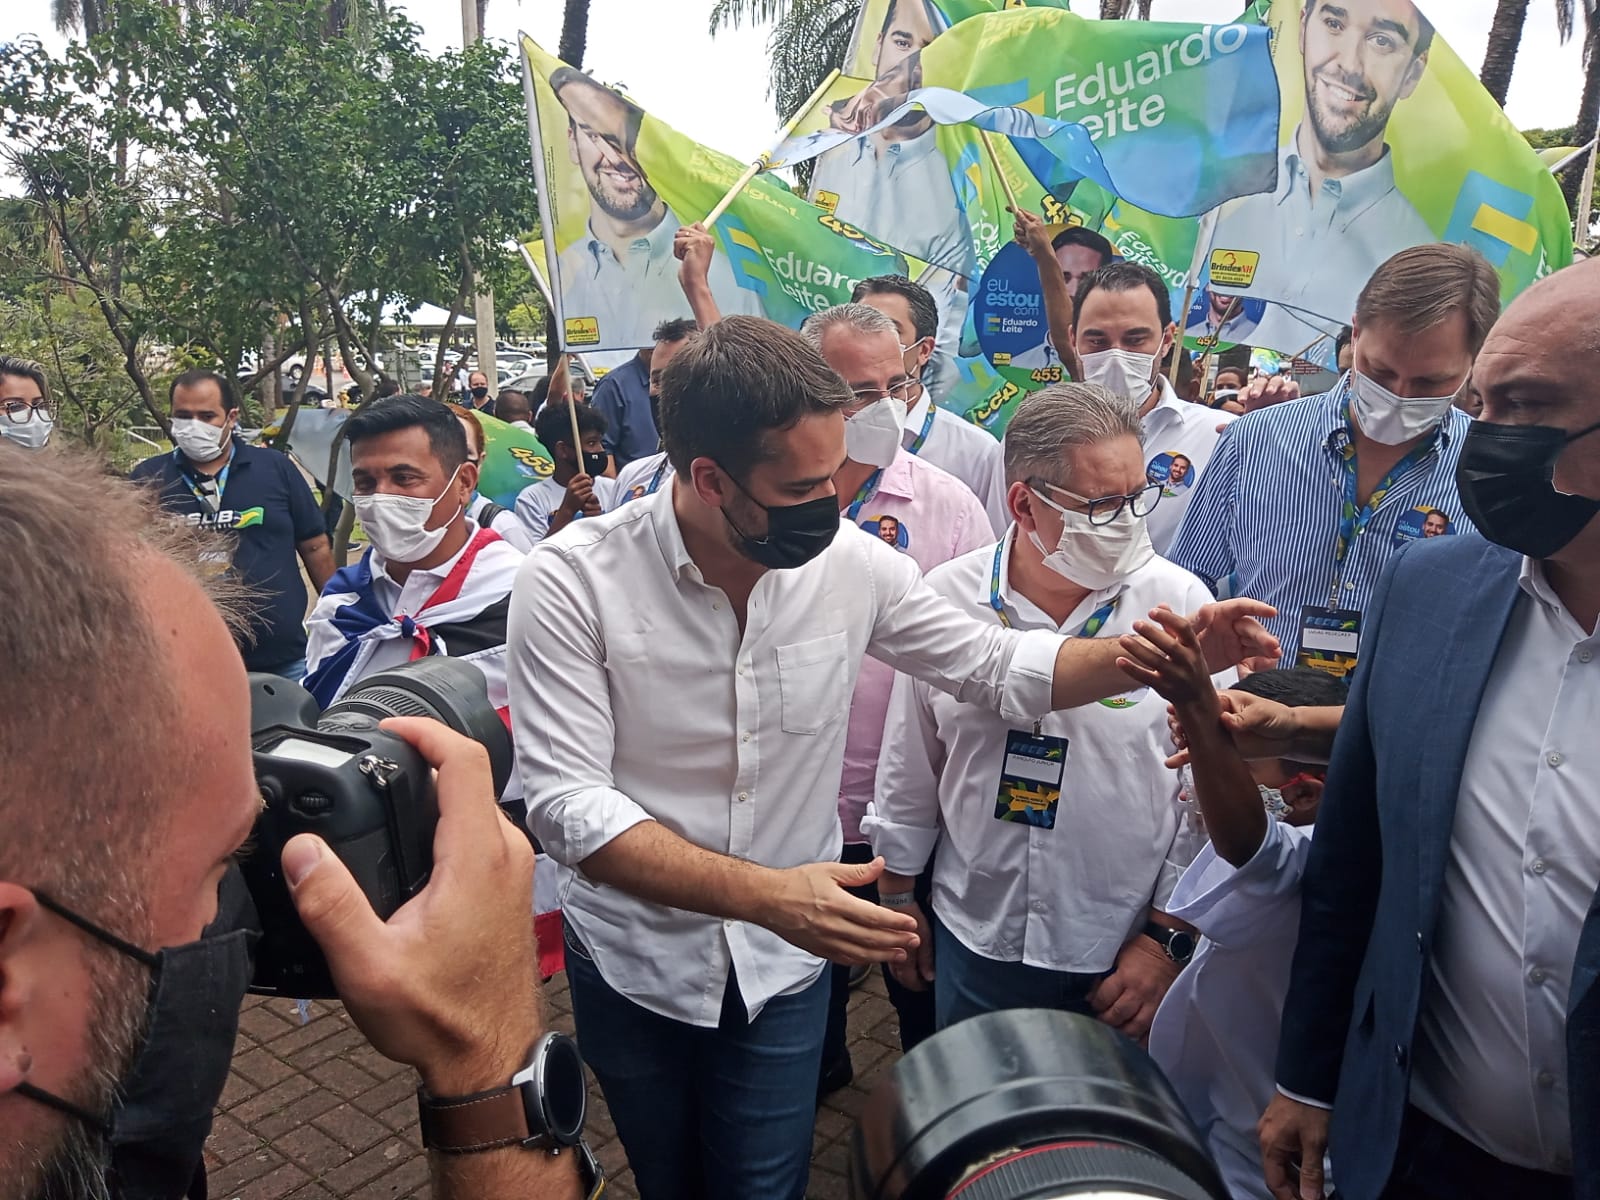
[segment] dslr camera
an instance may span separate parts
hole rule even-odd
[[[432,768],[407,741],[378,727],[388,717],[429,717],[480,743],[488,751],[497,795],[503,790],[512,770],[511,740],[505,725],[489,701],[483,675],[474,665],[435,655],[366,677],[325,711],[301,685],[270,674],[251,674],[253,763],[264,806],[255,831],[255,850],[240,865],[261,922],[250,991],[301,998],[332,998],[336,995],[325,958],[299,919],[281,871],[281,849],[297,833],[317,833],[351,872],[379,917],[386,919],[427,884],[433,864],[433,842],[438,813]]]

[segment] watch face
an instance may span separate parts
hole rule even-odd
[[[544,1059],[539,1078],[545,1128],[556,1142],[563,1145],[574,1145],[581,1137],[586,1116],[587,1090],[582,1060],[575,1041],[568,1036],[556,1034],[547,1039],[544,1048]]]
[[[1195,938],[1190,934],[1184,931],[1174,930],[1171,935],[1168,944],[1168,950],[1175,960],[1181,962],[1187,962],[1192,956],[1197,944]]]

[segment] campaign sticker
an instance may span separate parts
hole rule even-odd
[[[1161,485],[1163,498],[1173,498],[1192,487],[1197,473],[1191,458],[1179,452],[1163,452],[1152,459],[1147,466],[1147,482]]]
[[[898,518],[892,515],[884,514],[874,517],[870,517],[860,522],[860,527],[866,532],[900,551],[907,550],[909,543],[909,533]]]
[[[1253,251],[1218,249],[1213,251],[1210,262],[1210,275],[1212,283],[1221,287],[1249,288],[1252,284],[1260,261],[1260,253]]]
[[[1407,542],[1429,538],[1454,535],[1455,530],[1448,514],[1441,510],[1426,506],[1416,506],[1402,515],[1397,523],[1393,544],[1398,546]]]
[[[575,317],[565,319],[565,338],[567,346],[588,345],[596,345],[600,342],[599,324],[598,319],[593,317]]]

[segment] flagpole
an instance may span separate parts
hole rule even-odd
[[[771,160],[771,151],[763,153],[743,171],[730,189],[718,202],[702,222],[708,230],[724,213],[738,195],[756,176],[766,169]],[[829,72],[807,100],[780,129],[776,144],[781,145],[828,91],[842,72],[836,68]]]
[[[1575,242],[1581,249],[1587,247],[1592,204],[1592,198],[1596,175],[1596,162],[1597,148],[1600,148],[1600,139],[1591,142],[1578,200],[1578,211],[1575,223]]]
[[[977,131],[990,159],[991,163],[1006,197],[1010,210],[1015,214],[1020,211],[1013,191],[1002,168],[995,147],[988,131],[978,126]]]
[[[1208,211],[1201,219],[1197,234],[1196,247],[1187,273],[1185,294],[1177,322],[1179,333],[1174,340],[1174,345],[1167,373],[1170,381],[1176,384],[1183,346],[1182,331],[1186,328],[1189,310],[1198,287],[1198,280],[1210,255],[1220,214],[1220,206]]]

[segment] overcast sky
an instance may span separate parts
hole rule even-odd
[[[766,95],[765,29],[725,31],[713,39],[706,30],[711,0],[592,0],[586,68],[603,81],[622,85],[655,116],[702,142],[742,159],[766,148],[778,123]],[[1568,125],[1574,120],[1582,84],[1579,38],[1563,46],[1558,43],[1552,2],[1534,0],[1507,103],[1510,117],[1521,128]],[[1426,9],[1451,47],[1475,70],[1481,63],[1495,0],[1434,0]],[[556,0],[490,0],[487,36],[509,41],[522,29],[553,54],[556,49],[563,5]],[[460,0],[393,0],[424,28],[427,42],[436,50],[461,41]],[[49,23],[50,0],[0,0],[0,42],[31,31],[56,41]],[[1238,15],[1241,0],[1155,0],[1156,16],[1169,21],[1215,21]],[[1094,9],[1093,0],[1077,0],[1079,11]]]

